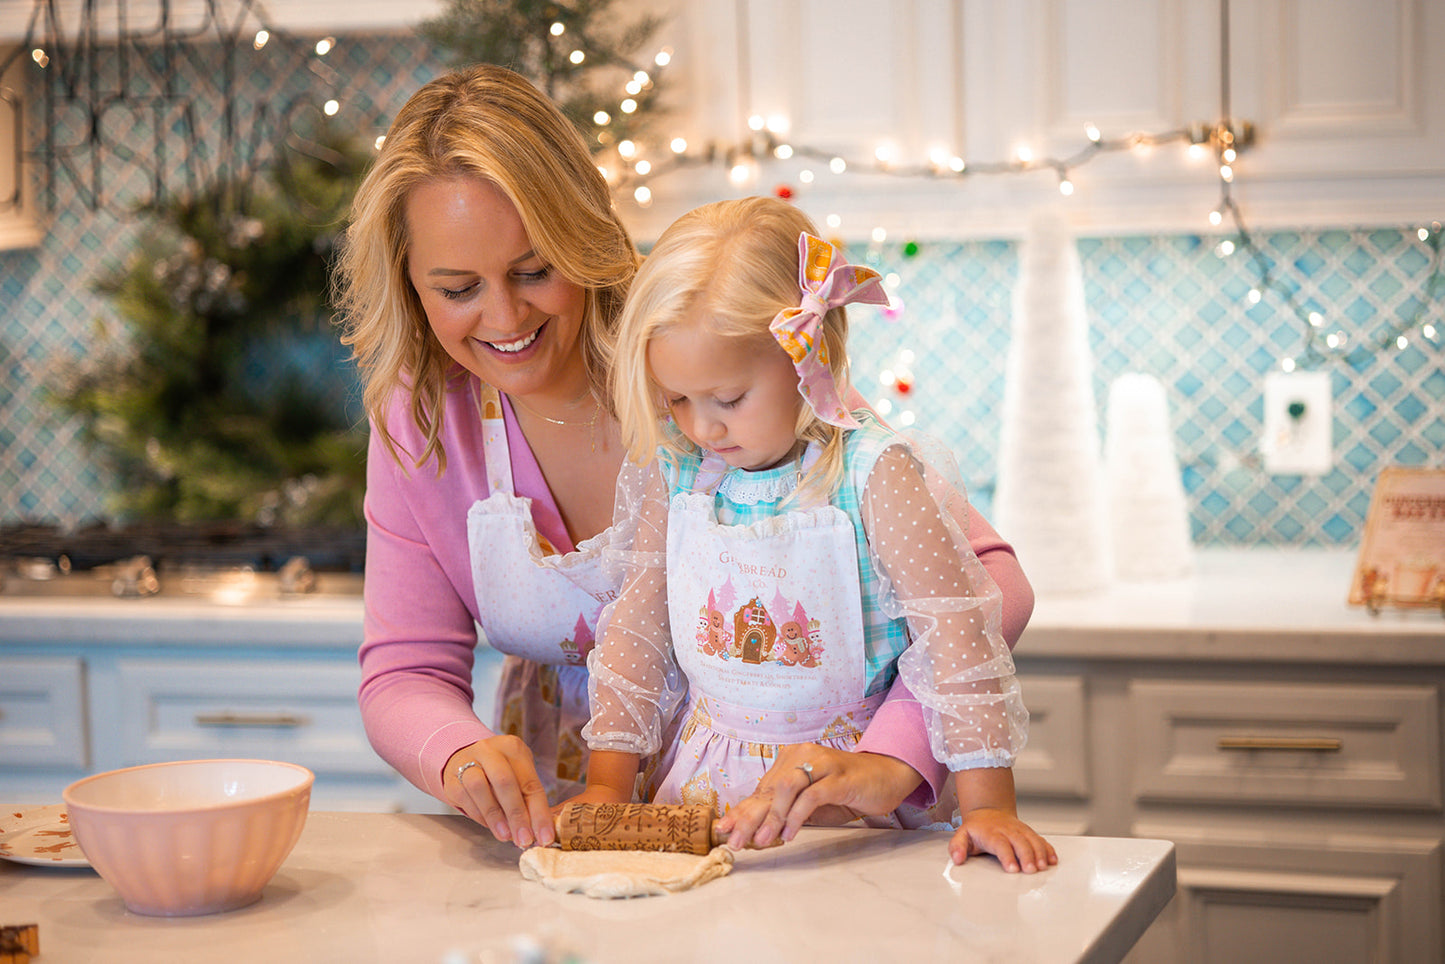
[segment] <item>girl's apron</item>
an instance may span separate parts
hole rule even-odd
[[[672,497],[668,519],[668,601],[676,658],[691,687],[678,738],[652,775],[653,799],[663,803],[711,803],[720,816],[755,789],[782,744],[812,742],[851,751],[885,694],[866,695],[865,643],[854,524],[845,511],[830,505],[794,509],[743,525],[720,525],[714,505],[715,467],[705,463],[693,488]],[[778,481],[763,473],[731,477],[728,484],[757,485],[760,499],[776,498]],[[750,494],[738,490],[735,500],[746,502]]]
[[[599,610],[616,595],[616,583],[601,570],[601,550],[610,535],[607,531],[578,545],[576,552],[561,554],[537,531],[530,512],[531,499],[516,495],[499,392],[490,386],[481,386],[479,396],[489,496],[471,505],[466,520],[478,621],[489,645],[506,655],[497,695],[497,719],[490,723],[495,732],[518,735],[530,748],[550,799],[559,800],[579,793],[585,784],[587,749],[579,731],[589,716],[585,658],[592,648]]]

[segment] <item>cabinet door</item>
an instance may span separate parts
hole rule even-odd
[[[6,657],[0,657],[0,763],[7,767],[64,768],[85,768],[89,762],[84,695],[84,666],[79,658]]]
[[[391,774],[390,769],[369,747],[355,698],[360,674],[355,664],[335,665],[283,660],[227,661],[173,661],[129,659],[117,663],[120,712],[122,766],[167,760],[212,757],[258,757],[280,759],[325,772],[361,774]]]
[[[1136,826],[1137,834],[1176,840],[1178,864],[1176,898],[1128,959],[1131,964],[1159,961],[1207,964],[1280,964],[1286,962],[1357,964],[1434,964],[1442,959],[1441,906],[1441,843],[1437,840],[1354,837],[1349,840],[1266,842],[1216,835],[1194,834],[1174,826]]]

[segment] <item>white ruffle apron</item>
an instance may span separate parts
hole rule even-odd
[[[579,544],[574,552],[561,554],[538,532],[530,512],[531,499],[516,496],[500,396],[495,388],[481,385],[478,402],[482,418],[484,451],[490,495],[470,506],[467,516],[469,551],[479,622],[489,645],[506,655],[497,695],[498,718],[490,724],[496,732],[518,735],[533,752],[538,771],[552,800],[566,799],[584,788],[588,751],[579,731],[589,717],[585,659],[592,648],[599,610],[616,595],[617,581],[603,572],[600,550],[610,537],[608,531]]]
[[[782,744],[813,742],[851,751],[885,695],[865,696],[866,672],[854,525],[844,511],[830,505],[802,508],[746,525],[719,525],[714,507],[715,467],[704,464],[696,490],[673,496],[668,514],[668,602],[676,660],[689,679],[691,697],[683,712],[679,735],[652,775],[651,799],[664,803],[710,803],[720,816],[755,789]]]

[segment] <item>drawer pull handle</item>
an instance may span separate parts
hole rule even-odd
[[[210,727],[272,727],[295,728],[305,726],[309,721],[307,717],[291,713],[245,714],[230,712],[202,713],[195,716],[195,725]]]
[[[1301,737],[1278,737],[1226,736],[1218,739],[1218,748],[1222,750],[1280,750],[1326,752],[1339,752],[1343,746],[1343,741],[1337,738]]]

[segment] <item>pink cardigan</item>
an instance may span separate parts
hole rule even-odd
[[[399,466],[373,430],[368,455],[365,510],[368,526],[366,558],[364,638],[359,650],[362,678],[358,697],[367,735],[378,754],[407,779],[430,795],[440,797],[442,769],[453,752],[493,733],[474,713],[471,681],[476,615],[465,518],[470,505],[488,495],[479,416],[469,381],[459,385],[445,397],[441,440],[447,455],[447,470],[438,477],[434,460],[417,469],[411,462],[423,446],[402,391],[393,398],[387,422],[407,464]],[[930,806],[948,773],[933,759],[918,702],[897,682],[856,748],[901,758],[926,777],[908,803]],[[1002,633],[1012,648],[1032,613],[1033,592],[1011,548],[970,506],[970,542],[1003,596]],[[509,415],[507,429],[517,495],[531,497],[536,527],[561,552],[575,548],[523,435]]]

